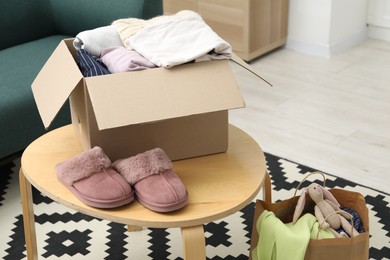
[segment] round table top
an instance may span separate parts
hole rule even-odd
[[[49,132],[36,140],[27,147],[22,156],[21,163],[23,172],[28,181],[43,194],[60,203],[84,214],[103,219],[128,225],[159,228],[182,227],[200,225],[223,218],[240,210],[252,201],[258,193],[265,178],[266,167],[264,155],[261,149],[251,137],[240,129],[231,125],[229,127],[229,146],[227,152],[188,159],[173,162],[174,166],[173,170],[180,178],[184,184],[189,194],[188,205],[178,211],[166,213],[158,213],[145,208],[136,200],[127,205],[112,209],[100,209],[87,206],[80,201],[64,186],[56,178],[55,164],[78,155],[83,152],[82,148],[75,135],[72,124]]]

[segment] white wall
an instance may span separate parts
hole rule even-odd
[[[290,0],[289,5],[289,22],[287,47],[295,50],[313,55],[328,57],[343,51],[349,48],[368,37],[366,22],[367,16],[368,0]]]
[[[372,38],[386,41],[390,42],[390,1],[386,0],[369,0],[368,16],[369,30],[369,37]]]
[[[329,42],[330,44],[330,53],[335,54],[346,50],[362,41],[368,37],[367,17],[368,7],[368,0],[332,0],[332,7]]]
[[[319,53],[321,53],[326,46],[326,42],[328,41],[331,6],[329,0],[289,0],[288,38],[286,47],[305,53],[317,55]]]

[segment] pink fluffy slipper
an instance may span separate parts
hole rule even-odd
[[[100,147],[95,147],[75,157],[60,163],[56,167],[57,175],[57,179],[64,185],[82,202],[90,206],[98,208],[112,208],[122,206],[131,202],[134,200],[134,192],[131,187],[122,176],[111,167],[111,162]]]
[[[115,161],[112,165],[114,169],[118,171],[130,184],[135,190],[137,200],[146,207],[157,212],[169,212],[177,210],[187,205],[188,199],[188,193],[182,182],[172,169],[172,163],[164,151],[158,147],[132,157]]]

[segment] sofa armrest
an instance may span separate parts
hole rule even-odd
[[[0,50],[51,35],[56,31],[53,22],[49,0],[36,0],[32,1],[18,0],[5,0],[0,2],[0,33],[1,37],[0,44]]]
[[[144,0],[143,7],[142,19],[149,19],[163,14],[163,1],[161,0]]]
[[[144,18],[144,15],[152,17],[157,15],[162,14],[162,0],[113,0],[109,1],[105,0],[81,0],[51,0],[52,11],[56,28],[59,34],[71,35],[74,36],[81,31],[88,30],[111,24],[115,20],[121,18],[135,17],[136,18]],[[146,5],[145,2],[152,2]]]

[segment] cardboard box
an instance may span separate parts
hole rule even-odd
[[[46,63],[32,84],[32,88],[38,109],[45,127],[49,127],[58,112],[69,97],[72,120],[77,137],[85,150],[95,146],[101,146],[111,160],[128,157],[156,147],[164,149],[172,160],[176,160],[227,151],[228,144],[228,110],[244,107],[244,101],[240,93],[227,60],[219,61],[208,61],[177,66],[171,69],[159,68],[100,76],[84,78],[81,73],[75,61],[75,51],[72,44],[73,39],[67,39],[60,43]]]

